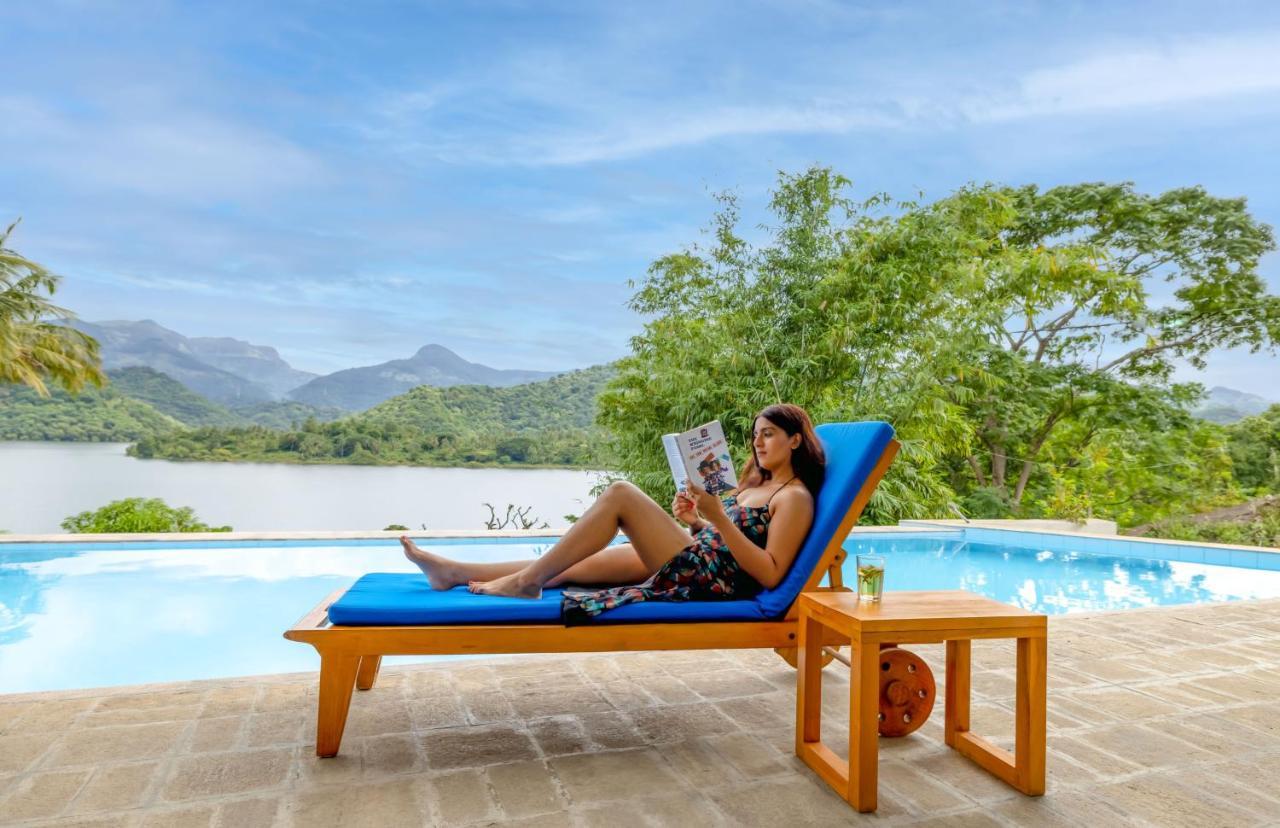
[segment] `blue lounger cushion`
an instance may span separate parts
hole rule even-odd
[[[816,430],[827,453],[826,480],[817,500],[814,523],[788,575],[777,587],[762,592],[754,600],[669,602],[665,601],[641,602],[606,611],[593,620],[593,624],[698,621],[759,621],[784,616],[813,572],[832,537],[893,436],[892,427],[880,422],[822,424]],[[433,591],[419,573],[375,573],[363,576],[328,609],[330,622],[339,625],[415,625],[560,624],[560,589],[547,589],[540,600],[473,595],[464,586],[445,591]]]
[[[328,611],[332,624],[354,625],[561,624],[561,589],[547,589],[540,600],[497,597],[472,594],[463,586],[444,591],[432,590],[423,577],[416,573],[373,573],[361,577]],[[692,621],[763,620],[756,600],[736,601],[644,602],[623,606],[602,614],[595,623],[618,623]]]

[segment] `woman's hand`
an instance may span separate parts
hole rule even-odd
[[[698,511],[694,500],[686,492],[678,491],[673,499],[671,507],[672,513],[676,518],[692,528],[699,520]]]
[[[718,526],[726,516],[722,501],[716,496],[709,493],[691,478],[686,483],[684,496],[692,500],[697,510],[712,524]]]

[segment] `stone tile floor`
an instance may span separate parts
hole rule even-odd
[[[1280,825],[1280,600],[1054,618],[1050,621],[1049,794],[1025,798],[941,745],[941,705],[916,735],[881,742],[881,808],[876,815],[856,815],[792,755],[794,672],[770,651],[722,651],[508,658],[388,668],[370,693],[356,693],[340,757],[321,761],[313,756],[314,673],[0,698],[0,824],[27,826],[226,826],[579,825],[828,825],[864,822],[947,826]],[[1012,735],[1013,654],[1011,642],[974,643],[974,730],[1010,747]],[[838,662],[826,669],[824,703],[827,740],[838,745],[847,729],[847,678]],[[941,679],[940,646],[918,647]]]

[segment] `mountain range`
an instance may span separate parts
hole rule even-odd
[[[347,369],[316,378],[289,392],[289,398],[308,405],[334,407],[349,411],[362,411],[419,386],[448,387],[458,385],[482,385],[494,387],[507,387],[549,379],[559,372],[496,369],[467,361],[443,346],[433,344],[422,347],[409,359],[394,360],[372,366]]]
[[[141,366],[163,373],[203,397],[236,410],[278,401],[290,401],[308,406],[353,412],[365,410],[417,386],[486,385],[504,387],[547,379],[559,372],[503,370],[468,361],[441,345],[426,345],[411,357],[369,366],[347,369],[323,376],[293,368],[273,348],[226,337],[187,337],[151,321],[74,322],[73,326],[100,341],[103,367],[109,372]]]
[[[1221,424],[1228,424],[1261,413],[1275,403],[1258,395],[1216,385],[1208,391],[1205,398],[1192,412],[1197,417]]]

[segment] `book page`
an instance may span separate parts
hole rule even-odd
[[[683,489],[688,476],[679,446],[679,434],[667,434],[662,437],[663,447],[677,490]]]

